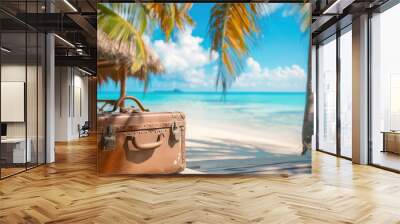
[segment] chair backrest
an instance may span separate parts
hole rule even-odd
[[[85,121],[84,126],[83,124],[82,129],[89,129],[90,127],[90,122],[89,121]]]

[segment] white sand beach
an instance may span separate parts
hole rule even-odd
[[[301,134],[289,129],[277,131],[275,127],[270,129],[266,128],[258,129],[254,129],[254,127],[237,124],[218,123],[195,121],[188,119],[186,138],[188,169],[182,172],[186,174],[202,174],[253,173],[285,173],[290,174],[299,172],[304,173],[310,169],[310,158],[309,154],[301,155],[302,149],[301,144]]]
[[[221,100],[221,93],[166,93],[156,93],[145,95],[144,104],[154,112],[173,111],[178,111],[186,113],[186,149],[187,169],[182,173],[189,174],[199,173],[208,174],[257,173],[290,174],[311,172],[311,154],[302,155],[301,131],[304,106],[301,101],[305,98],[302,94],[272,93],[237,93],[228,95],[225,101]]]

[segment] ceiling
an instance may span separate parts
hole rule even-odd
[[[351,24],[354,16],[358,16],[362,13],[374,12],[386,3],[393,0],[323,0],[319,1],[313,1],[313,14],[311,30],[314,44],[318,43],[326,39],[336,33],[336,31],[342,29],[347,26]]]
[[[45,0],[0,0],[0,23],[2,32],[10,34],[4,36],[6,42],[10,42],[9,46],[19,50],[15,50],[15,54],[22,51],[25,41],[17,37],[16,33],[23,32],[27,29],[32,31],[47,32],[55,32],[58,36],[55,40],[56,65],[72,65],[81,67],[90,71],[95,72],[96,68],[96,25],[97,21],[96,8],[97,0],[47,0],[47,5]],[[389,0],[311,0],[312,6],[312,34],[314,43],[336,32],[337,27],[344,26],[348,23],[351,23],[352,17],[358,13],[378,7]],[[271,2],[304,2],[301,0],[272,0]],[[118,0],[109,0],[106,2],[122,2]],[[29,43],[27,53],[31,52]]]
[[[11,58],[17,58],[24,55],[28,52],[28,58],[31,58],[30,53],[36,51],[36,47],[28,43],[27,52],[25,52],[25,31],[28,31],[27,38],[29,43],[31,36],[29,32],[39,33],[48,32],[57,34],[55,40],[56,66],[75,66],[80,67],[94,74],[96,70],[96,25],[97,23],[96,0],[47,0],[47,5],[45,0],[0,0],[0,22],[2,33],[3,45],[13,50],[7,55]]]

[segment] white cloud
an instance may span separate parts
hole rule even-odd
[[[301,78],[299,79],[305,78],[305,73],[303,69],[300,66],[296,65],[291,65],[293,66],[278,67],[270,71],[271,77],[273,77],[285,79],[293,77],[294,78]]]
[[[192,35],[192,30],[189,28],[184,31],[177,33],[176,40],[167,42],[163,40],[156,40],[149,43],[159,56],[166,69],[166,74],[160,77],[164,84],[159,83],[154,87],[163,88],[177,88],[206,89],[215,87],[215,76],[217,73],[217,65],[214,63],[218,56],[217,52],[210,58],[209,49],[202,47],[203,38]],[[283,66],[272,68],[264,67],[257,61],[254,58],[250,57],[246,60],[243,72],[232,84],[232,90],[259,91],[271,91],[278,90],[287,91],[285,90],[301,91],[305,89],[306,72],[298,65]]]
[[[155,50],[159,55],[163,63],[166,68],[167,72],[171,72],[184,71],[191,68],[198,68],[206,65],[218,58],[217,52],[213,54],[211,60],[210,58],[209,49],[202,48],[201,43],[203,42],[203,38],[194,36],[192,36],[192,28],[188,28],[183,31],[177,33],[176,42],[172,41],[156,40],[153,45]]]
[[[298,8],[293,5],[285,5],[281,3],[265,3],[262,11],[261,12],[261,16],[267,16],[272,14],[276,12],[280,9],[282,9],[281,17],[287,17],[295,15],[298,11]]]
[[[284,5],[281,3],[265,3],[263,9],[261,13],[262,16],[266,16],[271,14],[275,12]]]
[[[283,9],[282,16],[284,17],[288,17],[294,15],[298,10],[299,9],[293,6],[289,7],[286,7],[284,11]]]
[[[253,90],[267,89],[270,90],[300,90],[304,88],[306,78],[306,74],[304,70],[300,66],[295,64],[290,66],[277,67],[272,69],[268,68],[262,68],[260,64],[250,56],[246,61],[244,71],[237,79],[233,84],[233,88],[257,88]]]
[[[246,64],[249,69],[252,73],[259,73],[261,72],[261,68],[260,64],[251,57],[249,57],[246,62]]]
[[[218,58],[218,54],[214,51],[210,59],[210,50],[202,47],[203,38],[192,35],[192,28],[188,27],[183,32],[177,32],[176,41],[171,40],[167,42],[163,40],[157,40],[153,42],[153,47],[160,57],[161,60],[166,69],[166,73],[165,76],[175,76],[173,77],[179,76],[190,85],[200,85],[204,86],[208,84],[206,77],[205,67],[210,64]]]

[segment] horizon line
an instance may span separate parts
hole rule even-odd
[[[151,91],[144,92],[142,91],[128,91],[126,92],[135,93],[145,93],[143,94],[150,93],[224,93],[221,91],[191,91],[177,90],[179,91],[171,90],[153,90]],[[226,91],[225,93],[227,94],[232,93],[306,93],[306,91]],[[98,91],[101,92],[119,92],[119,90],[105,90],[103,91]]]

